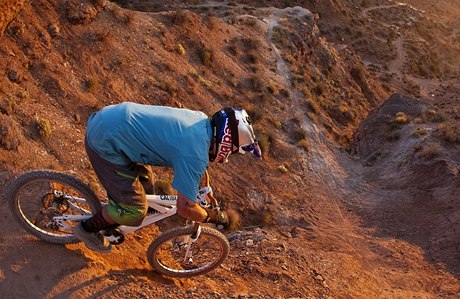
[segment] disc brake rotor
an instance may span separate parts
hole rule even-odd
[[[67,211],[69,207],[69,203],[68,202],[64,197],[65,196],[57,197],[56,198],[55,194],[50,192],[50,193],[45,194],[42,198],[42,204],[45,209],[47,209],[51,208],[55,209],[61,213],[63,213]]]
[[[60,216],[63,214],[55,208],[51,207],[50,208],[42,209],[39,213],[35,219],[34,224],[39,227],[48,230],[59,230],[58,224],[54,221],[53,217]]]

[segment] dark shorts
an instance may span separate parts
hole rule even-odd
[[[108,214],[112,220],[119,224],[131,226],[137,226],[141,224],[147,212],[148,207],[146,199],[146,193],[153,194],[154,190],[153,181],[154,176],[150,166],[134,163],[127,165],[119,165],[108,162],[99,156],[88,144],[85,139],[85,146],[87,154],[94,170],[101,184],[107,192],[109,199],[109,203],[107,207]]]

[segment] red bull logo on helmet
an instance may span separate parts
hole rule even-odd
[[[228,119],[226,119],[226,121],[224,129],[224,133],[222,137],[222,139],[218,147],[218,154],[216,159],[219,161],[221,160],[225,160],[229,156],[232,151],[232,142],[231,133],[230,129],[228,125]]]

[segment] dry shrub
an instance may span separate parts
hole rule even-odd
[[[91,0],[91,2],[93,5],[94,6],[97,8],[98,7],[105,7],[106,3],[107,0]]]
[[[204,65],[209,67],[212,66],[212,65],[214,61],[214,52],[212,49],[205,47],[201,49],[200,54],[201,61],[203,64]]]
[[[273,98],[272,95],[266,92],[262,92],[253,98],[253,102],[259,102],[265,105],[271,102]]]
[[[285,31],[285,30],[278,26],[277,26],[273,28],[272,35],[272,41],[279,47],[283,47],[287,46],[292,43],[291,42],[288,37],[288,35]]]
[[[280,94],[285,97],[289,98],[290,96],[290,90],[286,88],[281,88],[280,90]]]
[[[257,50],[260,48],[261,44],[259,41],[259,40],[252,38],[243,38],[242,37],[241,42],[246,48],[246,49],[251,50]]]
[[[276,138],[274,133],[270,132],[262,134],[258,137],[258,142],[263,155],[266,156],[269,154],[272,143],[274,142]]]
[[[30,93],[26,90],[22,89],[18,91],[17,96],[22,99],[24,100],[29,98],[30,97]]]
[[[432,159],[440,155],[441,151],[441,147],[439,143],[431,143],[427,145],[420,150],[420,156],[425,159],[430,160],[428,159]]]
[[[398,112],[395,117],[394,122],[398,124],[405,124],[409,122],[409,120],[408,116],[404,113],[402,112]]]
[[[445,124],[441,124],[437,127],[440,133],[444,140],[449,142],[456,143],[460,143],[460,126],[457,124],[451,123],[447,123]]]
[[[259,53],[255,52],[251,52],[247,54],[247,59],[250,64],[257,64],[261,59],[261,57]]]
[[[267,85],[267,89],[271,94],[276,95],[280,92],[279,91],[278,87],[275,83],[271,82]]]
[[[195,22],[195,17],[193,13],[187,10],[177,10],[173,16],[173,21],[172,19],[173,24],[178,26],[182,26],[186,27]]]
[[[176,82],[171,79],[168,78],[161,82],[159,87],[163,90],[167,92],[171,95],[174,96],[177,94],[178,90],[178,86]]]
[[[0,113],[0,143],[8,150],[14,150],[24,141],[24,137],[20,125],[15,122],[11,117]]]
[[[338,107],[339,111],[344,119],[348,122],[349,122],[353,121],[356,117],[356,116],[355,112],[350,109],[350,107],[343,105],[342,105]]]
[[[264,115],[264,112],[262,108],[256,107],[251,107],[253,108],[249,108],[245,109],[249,115],[251,119],[251,121],[256,122],[262,119]]]
[[[280,165],[276,168],[282,173],[287,173],[289,171],[287,167],[284,165]]]
[[[252,89],[253,87],[253,91],[260,92],[261,92],[264,90],[265,84],[264,80],[259,76],[257,75],[255,75],[251,77],[250,76],[249,81],[250,82]]]
[[[306,103],[308,108],[314,113],[319,113],[321,109],[320,108],[320,107],[315,101],[311,100],[307,100],[307,102]]]
[[[231,39],[227,47],[228,52],[232,55],[234,56],[238,56],[241,54],[245,54],[251,51],[250,50],[247,47],[243,49],[244,45],[241,41],[241,39],[239,38],[234,38],[232,39]]]
[[[181,55],[185,55],[185,49],[182,44],[178,43],[180,44],[178,44],[176,49],[178,54]]]
[[[241,221],[239,213],[237,211],[233,209],[230,209],[226,211],[229,219],[229,224],[228,231],[232,232],[237,230],[239,229],[241,225]]]
[[[112,14],[115,19],[120,22],[126,25],[129,25],[133,23],[135,17],[134,12],[127,10],[125,10],[120,8],[116,8],[112,10]]]
[[[6,97],[8,98],[4,98],[0,103],[0,112],[9,115],[13,114],[14,108],[16,104],[16,102],[15,98],[11,97]]]
[[[353,67],[350,72],[351,76],[357,81],[361,82],[365,82],[366,80],[366,73],[365,68],[364,66],[360,64]]]
[[[438,111],[431,109],[426,111],[425,112],[424,117],[425,117],[427,121],[438,123],[440,123],[446,121],[447,117],[443,112]]]
[[[97,92],[100,89],[101,85],[100,81],[98,78],[94,77],[90,77],[85,80],[85,87],[88,92],[93,93]]]
[[[274,224],[275,222],[275,218],[272,211],[269,210],[271,209],[267,209],[263,211],[262,216],[262,224],[265,226],[269,226]]]
[[[323,95],[324,91],[324,88],[322,84],[320,83],[318,83],[313,89],[314,94],[318,96],[319,96]]]
[[[427,132],[426,128],[419,128],[414,132],[413,131],[412,136],[416,138],[418,138],[419,137],[427,134]]]
[[[292,74],[292,79],[294,82],[294,84],[303,84],[301,83],[305,82],[305,77],[303,73],[300,73],[296,72]]]
[[[280,129],[282,128],[282,124],[280,120],[279,119],[274,117],[275,116],[271,116],[267,119],[271,122],[269,123],[272,123],[276,129]]]
[[[52,131],[52,127],[50,121],[47,119],[42,118],[40,117],[36,117],[36,126],[40,135],[41,136],[45,138],[49,137],[51,135]]]

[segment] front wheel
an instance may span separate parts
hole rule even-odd
[[[197,240],[193,242],[190,239],[194,227],[183,227],[174,229],[166,232],[157,237],[151,244],[147,253],[147,257],[150,264],[157,272],[174,277],[190,277],[204,274],[209,272],[221,265],[228,255],[230,247],[228,240],[222,233],[213,228],[205,226],[201,226],[201,232]]]
[[[24,229],[41,239],[53,243],[66,244],[80,242],[73,236],[72,229],[80,220],[89,218],[102,207],[97,197],[91,189],[85,184],[74,176],[50,170],[35,170],[23,174],[16,178],[8,187],[6,193],[10,209],[12,213]]]

